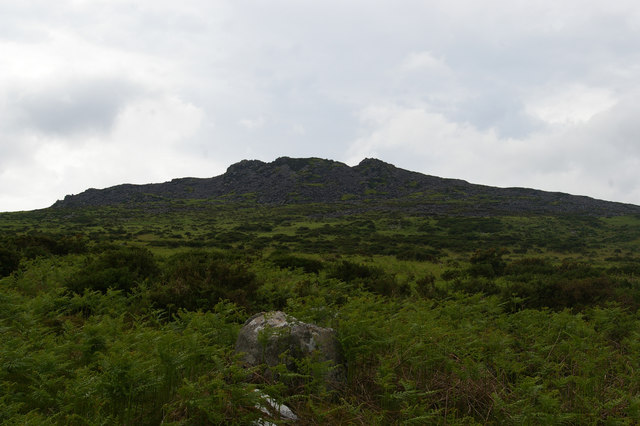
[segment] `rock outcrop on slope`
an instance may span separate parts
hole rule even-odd
[[[462,214],[481,215],[504,214],[564,214],[619,215],[640,214],[640,206],[597,200],[589,197],[521,188],[500,188],[471,184],[462,180],[442,178],[405,170],[376,159],[366,159],[354,167],[335,161],[316,158],[295,158],[281,157],[270,163],[254,160],[244,160],[230,166],[223,175],[210,178],[182,178],[163,183],[139,185],[126,184],[103,189],[91,189],[76,195],[69,195],[54,204],[54,208],[96,207],[111,205],[168,202],[193,199],[239,202],[252,202],[269,205],[301,203],[368,203],[362,208],[389,208],[390,202],[396,203],[394,207],[427,214]]]
[[[312,357],[321,362],[329,362],[332,366],[326,378],[329,385],[334,386],[344,380],[344,372],[340,347],[334,330],[303,322],[281,311],[262,312],[253,316],[247,320],[239,333],[235,348],[237,353],[241,354],[245,363],[250,366],[256,366],[264,364],[271,367],[283,363],[291,370],[296,370],[296,362],[306,357]]]

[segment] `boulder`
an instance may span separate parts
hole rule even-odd
[[[246,364],[252,366],[263,364],[273,366],[284,363],[291,369],[295,369],[295,361],[311,355],[319,361],[329,361],[335,366],[327,378],[331,382],[344,380],[344,373],[339,343],[333,329],[320,327],[314,324],[305,323],[280,311],[258,313],[246,321],[239,334],[236,344],[236,352],[241,353]]]

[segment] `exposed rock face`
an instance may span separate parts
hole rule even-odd
[[[447,215],[451,214],[480,216],[502,214],[542,214],[621,215],[640,214],[640,206],[596,200],[588,197],[520,188],[499,188],[471,184],[466,181],[436,177],[401,169],[377,159],[366,159],[354,167],[335,161],[316,158],[295,158],[281,157],[270,163],[254,160],[244,160],[229,167],[225,174],[210,178],[182,178],[159,184],[134,185],[126,184],[103,189],[90,189],[78,195],[69,195],[54,204],[54,208],[96,207],[110,205],[143,205],[151,203],[167,203],[188,199],[247,202],[271,205],[301,203],[353,203],[367,200],[366,208],[371,209],[375,201],[379,208],[386,208],[385,201],[401,202],[395,208],[420,214]]]
[[[342,380],[344,373],[341,364],[340,348],[333,329],[320,327],[316,325],[302,322],[280,311],[264,313],[259,313],[248,319],[239,334],[236,344],[236,352],[243,354],[244,360],[248,365],[255,366],[263,363],[272,366],[285,362],[289,368],[295,368],[293,360],[302,358],[306,356],[316,356],[319,361],[330,361],[335,365],[340,367],[333,370],[327,379],[331,382]]]

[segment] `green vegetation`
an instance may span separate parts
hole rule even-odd
[[[385,201],[365,209],[362,204],[304,204],[264,207],[249,201],[236,204],[213,200],[193,200],[171,203],[163,201],[107,208],[53,209],[0,215],[0,408],[1,424],[176,424],[247,424],[265,416],[257,407],[259,390],[290,406],[304,424],[637,424],[640,420],[640,221],[639,217],[523,216],[473,217],[403,215]],[[322,376],[329,366],[308,358],[292,372],[283,369],[273,376],[261,368],[245,368],[234,351],[235,338],[244,321],[256,312],[280,309],[304,321],[335,328],[344,355],[347,381],[335,389],[323,386]]]

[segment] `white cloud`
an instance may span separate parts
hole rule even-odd
[[[469,172],[483,168],[493,168],[491,161],[483,162],[479,161],[478,152],[491,152],[493,156],[500,156],[502,151],[496,149],[498,140],[493,131],[482,132],[467,123],[457,123],[449,121],[444,115],[431,111],[424,107],[408,108],[394,105],[367,107],[360,116],[368,130],[367,134],[352,143],[348,152],[348,162],[353,164],[365,157],[375,156],[389,159],[401,166],[441,176],[468,178],[474,176]]]
[[[303,136],[307,133],[306,132],[305,127],[301,124],[296,124],[292,126],[291,131],[294,135]]]
[[[21,162],[21,168],[10,167],[1,175],[0,202],[9,209],[41,207],[49,205],[65,194],[80,192],[88,187],[103,187],[124,183],[142,183],[166,181],[176,177],[200,175],[205,176],[217,175],[224,170],[225,165],[203,158],[183,149],[182,143],[197,134],[204,120],[204,113],[196,107],[177,98],[148,98],[132,103],[124,108],[117,116],[110,132],[106,134],[64,136],[36,133],[23,137],[20,142],[29,144],[33,149],[28,158]]]
[[[431,52],[425,51],[420,52],[412,52],[404,59],[400,65],[400,70],[408,72],[421,71],[444,72],[450,71],[448,67],[444,61],[435,57]]]
[[[553,88],[536,89],[534,97],[526,107],[527,112],[551,124],[561,124],[585,122],[597,114],[607,110],[615,105],[617,101],[612,92],[608,89],[588,87],[578,84]]]
[[[593,196],[599,198],[636,203],[640,196],[640,191],[635,172],[640,165],[639,148],[629,142],[629,135],[640,134],[640,125],[631,113],[635,108],[631,104],[608,110],[579,125],[573,123],[536,133],[522,139],[502,138],[491,129],[482,131],[467,123],[452,122],[442,115],[431,111],[426,107],[409,108],[397,106],[368,107],[360,116],[367,133],[351,143],[348,150],[348,163],[353,164],[365,157],[377,157],[386,159],[401,167],[434,175],[465,179],[471,182],[500,186],[521,186]]]
[[[60,81],[50,87],[42,87],[37,90],[26,88],[18,92],[10,90],[9,98],[13,101],[13,110],[20,114],[19,120],[23,120],[21,124],[41,132],[63,135],[71,135],[78,132],[89,132],[94,131],[105,132],[109,130],[121,108],[129,102],[142,94],[141,89],[136,87],[128,81],[120,81],[116,79],[92,79],[88,78],[80,81]]]
[[[153,149],[164,147],[170,147],[193,136],[200,126],[204,118],[204,112],[194,105],[173,97],[156,98],[146,99],[127,106],[118,116],[111,139],[118,144]]]
[[[263,127],[266,122],[266,119],[261,115],[254,119],[246,118],[239,120],[239,124],[245,128],[249,130],[259,129]]]

